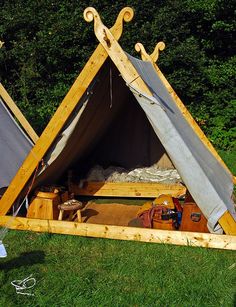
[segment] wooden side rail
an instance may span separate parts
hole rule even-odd
[[[166,184],[158,183],[136,182],[97,182],[83,181],[80,183],[69,182],[69,192],[76,195],[85,196],[122,197],[130,197],[155,198],[162,194],[169,194],[175,197],[179,197],[185,195],[187,189],[181,184]]]

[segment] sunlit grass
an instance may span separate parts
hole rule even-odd
[[[0,260],[0,275],[1,287],[0,306],[150,306],[233,306],[235,285],[235,252],[207,249],[143,243],[89,238],[84,238],[62,235],[53,235],[24,232],[10,231],[5,240],[8,252],[8,257]],[[34,297],[27,297],[15,293],[15,288],[10,284],[13,279],[23,279],[31,274],[36,278],[37,283],[33,290]]]

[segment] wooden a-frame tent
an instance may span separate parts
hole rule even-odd
[[[150,229],[143,229],[132,227],[110,226],[50,220],[43,220],[27,218],[15,218],[9,228],[38,231],[118,239],[185,245],[204,246],[208,247],[232,249],[236,249],[236,224],[234,216],[234,205],[230,198],[235,177],[231,173],[171,87],[155,63],[158,57],[159,51],[163,49],[163,43],[159,43],[152,54],[148,55],[141,44],[136,44],[136,50],[141,52],[142,61],[136,59],[125,53],[119,45],[118,40],[122,34],[123,20],[130,21],[134,15],[131,8],[124,8],[120,13],[113,27],[109,29],[104,25],[95,9],[87,8],[84,13],[85,20],[90,21],[94,20],[95,33],[100,43],[90,58],[59,107],[53,117],[37,142],[22,165],[0,202],[0,224],[5,225],[10,218],[6,214],[27,185],[41,162],[58,143],[59,134],[67,129],[69,121],[73,123],[78,113],[77,121],[86,108],[96,76],[102,71],[109,57],[112,62],[105,73],[112,75],[111,66],[115,68],[122,77],[123,81],[131,91],[146,115],[153,129],[163,145],[175,166],[180,172],[189,191],[205,215],[212,211],[216,211],[217,220],[212,220],[213,226],[217,221],[226,235],[196,233]],[[44,181],[46,170],[42,175],[41,185]],[[112,102],[113,93],[109,93]],[[110,91],[112,89],[110,77]],[[203,177],[196,177],[195,173]],[[212,203],[210,208],[208,202]]]

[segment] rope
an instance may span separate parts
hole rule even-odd
[[[112,108],[113,104],[113,100],[112,85],[112,70],[110,65],[110,71],[109,75],[110,79],[109,82],[110,80],[109,84],[110,82],[110,108]]]
[[[26,278],[22,280],[15,280],[11,282],[11,286],[12,285],[15,287],[17,295],[18,294],[26,295],[30,296],[34,296],[34,294],[29,292],[21,292],[30,289],[34,287],[36,283],[36,279],[32,277],[32,274]]]
[[[3,241],[9,229],[9,225],[10,226],[17,215],[22,207],[24,203],[26,203],[26,207],[27,209],[28,200],[28,196],[32,188],[38,171],[39,165],[41,163],[38,163],[34,173],[34,175],[31,183],[25,197],[15,212],[13,210],[13,214],[12,216],[1,230],[0,233],[0,241]]]

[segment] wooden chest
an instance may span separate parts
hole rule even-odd
[[[195,202],[188,202],[184,203],[183,208],[182,219],[180,229],[182,231],[204,232],[210,233],[207,227],[207,220],[204,216],[200,209]]]

